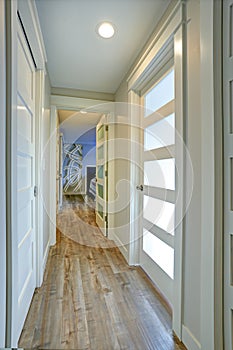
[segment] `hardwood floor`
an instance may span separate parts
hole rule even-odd
[[[58,218],[69,231],[76,232],[77,236],[75,240],[62,234],[58,231],[57,244],[51,248],[49,255],[42,287],[36,290],[19,342],[19,347],[24,348],[55,349],[80,349],[113,350],[122,349],[156,350],[186,349],[174,339],[171,329],[171,317],[164,303],[150,281],[141,269],[137,267],[129,267],[117,247],[102,236],[95,224],[95,214],[93,209],[88,207],[79,197],[77,201],[68,200],[64,205],[64,209]],[[81,217],[89,222],[88,228],[92,233],[84,231],[84,225],[74,226],[75,216]],[[86,246],[85,243],[88,237],[89,242]],[[68,222],[71,217],[72,223]]]

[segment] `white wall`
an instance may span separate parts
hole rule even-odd
[[[6,205],[6,188],[5,177],[6,173],[5,162],[5,144],[6,122],[5,118],[6,114],[5,105],[5,42],[5,17],[4,1],[0,1],[0,165],[1,163],[0,170],[0,223],[1,227],[0,232],[0,282],[1,286],[0,291],[0,347],[5,348],[5,321],[6,313],[5,315],[6,299],[6,211],[5,213]]]
[[[112,126],[114,129],[114,183],[111,182],[111,175],[109,178],[110,185],[114,186],[115,200],[113,220],[113,229],[110,233],[110,238],[114,239],[115,243],[117,244],[127,261],[129,261],[129,250],[130,228],[130,163],[130,128],[127,116],[124,112],[124,104],[119,104],[116,109],[116,123]]]
[[[49,215],[50,203],[49,178],[48,174],[50,173],[50,147],[49,143],[50,133],[50,84],[48,74],[45,77],[45,88],[44,105],[44,109],[42,123],[42,188],[43,210],[43,256],[45,256],[47,247],[49,243],[50,227],[50,219]]]

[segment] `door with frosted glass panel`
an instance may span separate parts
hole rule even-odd
[[[172,285],[174,273],[174,227],[175,193],[175,160],[174,156],[175,140],[174,71],[175,70],[171,69],[157,81],[156,85],[152,88],[143,96],[144,106],[144,114],[142,117],[142,127],[144,132],[142,157],[143,163],[144,180],[142,186],[138,186],[138,190],[142,191],[143,206],[142,213],[142,229],[140,249],[140,264],[171,304],[172,304]]]
[[[96,128],[96,222],[99,227],[105,236],[107,236],[108,224],[108,190],[108,161],[107,163],[108,155],[108,127],[106,123],[106,116],[103,116],[98,124]]]

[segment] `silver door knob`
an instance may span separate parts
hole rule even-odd
[[[143,191],[143,185],[137,185],[136,188],[138,190]]]

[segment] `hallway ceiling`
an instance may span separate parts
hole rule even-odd
[[[36,0],[37,7],[48,60],[47,64],[52,87],[69,88],[83,90],[114,93],[136,57],[140,51],[167,7],[170,0]],[[103,21],[110,21],[116,26],[116,35],[111,39],[103,39],[98,36],[96,32],[96,26]]]

